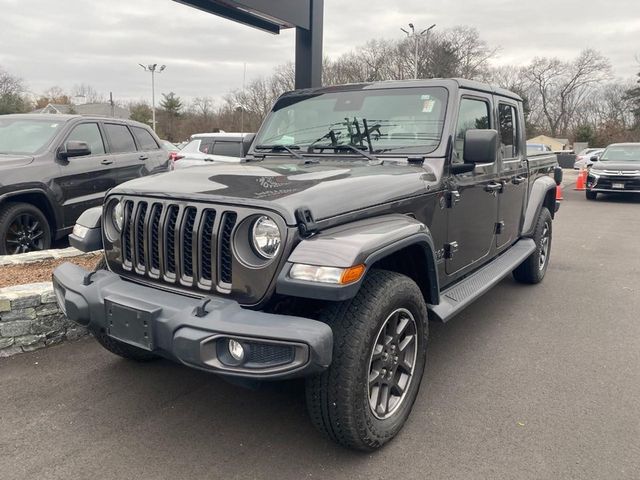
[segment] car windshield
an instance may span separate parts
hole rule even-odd
[[[633,145],[619,145],[608,147],[600,157],[599,161],[615,161],[626,162],[633,161],[640,162],[640,144]]]
[[[319,152],[341,145],[349,145],[379,153],[393,153],[404,154],[419,153],[426,154],[436,150],[441,140],[447,100],[446,88],[438,87],[368,90],[359,88],[347,91],[328,91],[320,93],[298,94],[283,97],[276,104],[254,144],[258,146],[282,145],[299,147],[302,154],[317,148]],[[347,153],[346,149],[335,149]]]
[[[47,145],[62,126],[64,122],[58,121],[54,118],[45,120],[22,118],[4,118],[0,117],[0,154],[9,154],[30,155],[36,153]]]

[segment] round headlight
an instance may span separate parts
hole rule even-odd
[[[260,216],[254,223],[252,229],[252,242],[255,252],[265,259],[273,259],[278,252],[281,244],[281,236],[280,231],[276,223],[270,218],[266,216]]]
[[[124,224],[124,202],[117,202],[111,210],[111,218],[114,226],[118,232],[121,232]]]

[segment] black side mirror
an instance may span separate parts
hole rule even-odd
[[[597,162],[598,160],[598,156],[591,156],[590,159],[591,162]]]
[[[256,135],[257,134],[253,133],[245,136],[242,141],[242,158],[246,157],[250,149],[252,143],[256,136]]]
[[[58,150],[57,154],[59,158],[63,159],[67,159],[73,157],[85,156],[91,154],[91,150],[89,146],[86,142],[78,141],[68,141],[67,143],[61,146]]]
[[[563,171],[561,167],[557,166],[554,169],[554,180],[556,184],[556,185],[560,185],[562,183],[563,177]]]
[[[486,163],[492,163],[496,161],[498,149],[498,131],[491,129],[471,129],[466,131],[464,141],[464,153],[463,158],[465,163],[473,164]]]

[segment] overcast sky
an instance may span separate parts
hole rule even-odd
[[[75,84],[86,83],[104,93],[113,92],[117,100],[150,98],[149,77],[137,63],[166,63],[167,68],[158,79],[158,89],[163,92],[174,91],[181,97],[210,96],[218,97],[242,84],[243,63],[247,61],[249,78],[270,73],[273,67],[293,59],[294,31],[275,36],[204,13],[170,0],[0,0],[0,66],[25,80],[29,89],[37,94],[56,84],[68,90]],[[640,68],[635,57],[640,57],[640,0],[484,0],[325,0],[325,54],[333,56],[343,53],[371,38],[400,38],[399,27],[411,22],[422,28],[436,22],[438,30],[462,24],[476,27],[490,46],[501,47],[497,63],[519,65],[538,55],[572,58],[583,48],[595,48],[611,59],[616,77],[631,78]]]

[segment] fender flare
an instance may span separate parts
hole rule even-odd
[[[407,247],[418,246],[424,257],[415,260],[426,263],[425,275],[428,281],[428,287],[425,294],[429,303],[435,304],[439,303],[439,286],[434,243],[431,233],[425,225],[414,218],[400,214],[391,214],[357,221],[329,229],[302,241],[293,249],[279,275],[276,284],[276,292],[284,295],[334,301],[340,301],[352,298],[356,295],[368,271],[379,261]],[[340,285],[290,279],[289,272],[295,263],[345,268],[361,264],[366,266],[365,273],[358,282],[346,285]]]
[[[545,207],[550,191],[553,191],[552,196],[552,200],[555,205],[555,195],[557,186],[555,181],[550,177],[544,176],[535,180],[530,190],[527,207],[525,213],[523,224],[522,233],[522,237],[531,237],[534,231],[536,221],[543,206]],[[553,217],[555,211],[553,205],[548,206]]]
[[[91,252],[103,249],[102,228],[102,207],[98,206],[85,210],[75,224],[85,228],[79,229],[75,229],[69,236],[69,241],[70,245],[79,250],[85,252]]]
[[[57,229],[61,228],[63,222],[61,213],[56,202],[52,200],[52,195],[44,188],[36,187],[38,188],[24,188],[11,191],[0,196],[0,205],[8,201],[11,202],[15,197],[23,195],[36,195],[43,198],[48,211],[42,212],[46,215],[51,217],[52,224],[50,226],[52,230],[52,235],[55,235]]]

